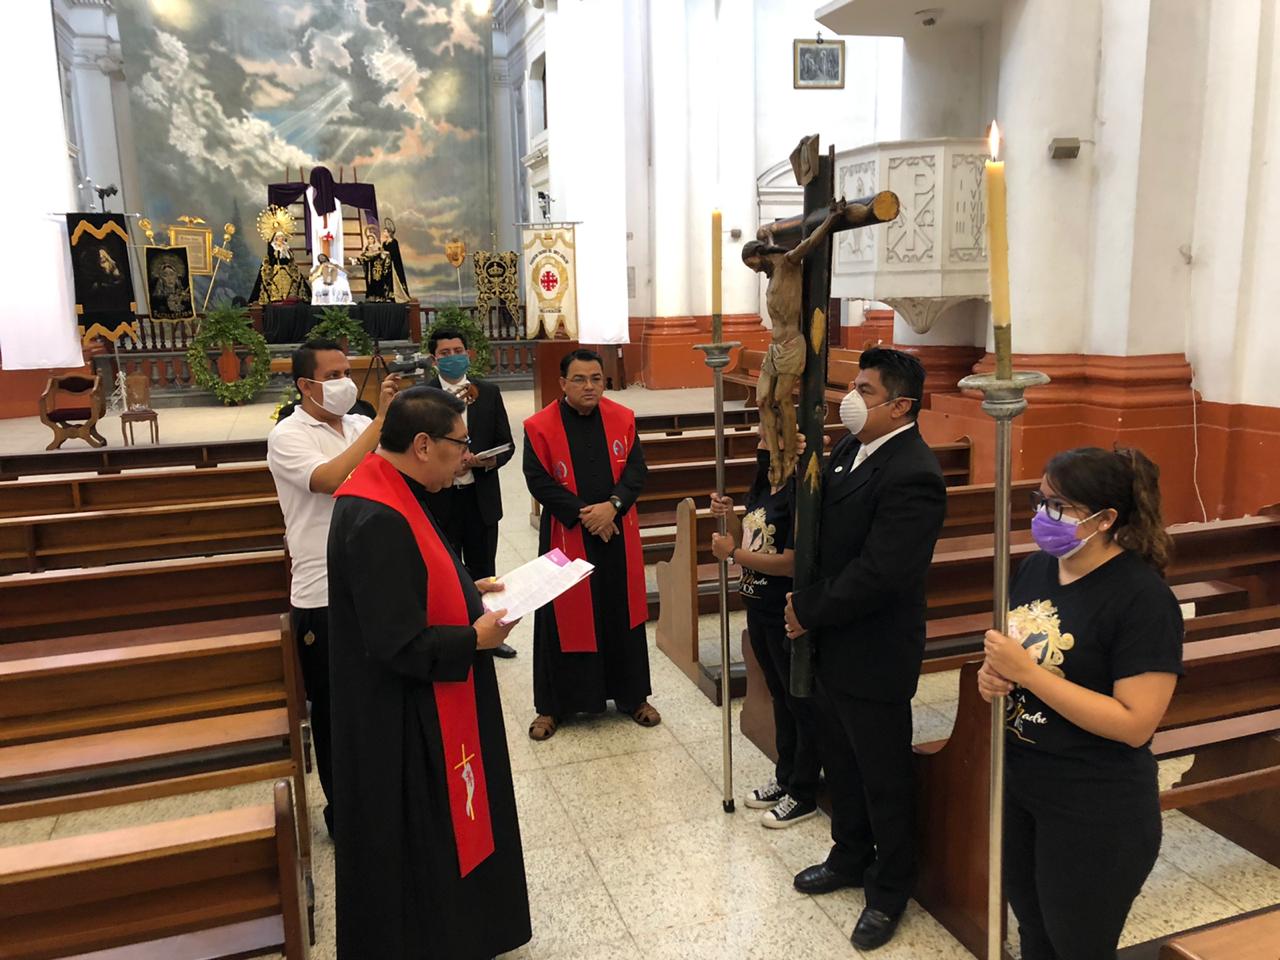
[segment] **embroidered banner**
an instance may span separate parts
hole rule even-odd
[[[578,339],[576,287],[575,229],[572,225],[571,226],[525,227],[523,234],[523,249],[526,274],[526,335],[532,339],[538,337],[541,329],[543,337],[552,338],[562,322],[569,339]]]
[[[66,215],[75,289],[76,312],[85,326],[96,322],[112,329],[121,323],[131,323],[135,320],[136,304],[129,267],[129,239],[123,214],[73,213]]]

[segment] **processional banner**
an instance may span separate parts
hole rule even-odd
[[[123,214],[73,213],[66,215],[75,291],[75,309],[83,324],[100,323],[113,329],[118,323],[132,323],[135,318],[136,305],[129,265],[129,238]]]
[[[530,339],[537,338],[540,329],[545,337],[552,338],[562,322],[570,340],[578,337],[576,288],[575,228],[571,226],[525,227],[523,234],[523,247],[526,275],[526,334]]]

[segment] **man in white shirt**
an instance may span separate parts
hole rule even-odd
[[[396,374],[383,381],[378,416],[374,419],[349,412],[359,395],[347,357],[337,341],[318,340],[302,345],[292,356],[292,374],[301,399],[291,414],[272,429],[267,440],[267,461],[276,487],[286,526],[286,539],[291,561],[291,622],[311,711],[311,723],[319,776],[327,799],[332,803],[328,634],[328,582],[326,554],[334,491],[378,443],[386,407],[398,391]],[[323,815],[332,835],[333,814],[329,805]]]

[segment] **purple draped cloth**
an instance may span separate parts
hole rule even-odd
[[[317,198],[322,204],[330,196],[337,202],[366,212],[368,221],[376,223],[378,219],[375,188],[370,183],[339,183],[333,181],[331,172],[321,166],[312,170],[310,184],[302,182],[268,184],[268,204],[286,208],[302,199],[309,185],[317,186]],[[310,210],[304,205],[304,232],[307,252],[311,252]]]

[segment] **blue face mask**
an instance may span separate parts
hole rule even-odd
[[[451,381],[456,381],[462,378],[469,369],[470,359],[468,355],[464,353],[437,358],[436,363],[437,368],[442,376]]]

